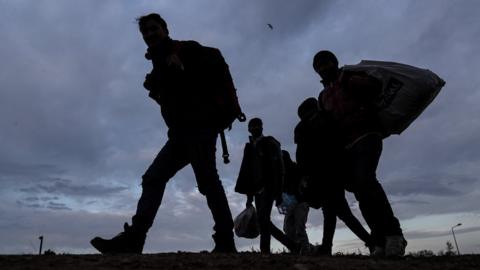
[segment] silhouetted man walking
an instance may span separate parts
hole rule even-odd
[[[325,112],[319,110],[318,101],[314,98],[308,98],[298,107],[298,114],[301,120],[294,129],[294,140],[297,145],[296,156],[299,172],[303,180],[300,186],[300,195],[309,203],[312,208],[322,208],[324,220],[323,225],[323,237],[322,244],[312,249],[313,253],[319,255],[331,255],[337,217],[339,217],[351,231],[355,233],[365,244],[371,250],[373,250],[373,244],[370,234],[366,231],[358,220],[352,213],[345,197],[345,170],[341,159],[343,150],[338,140],[338,134],[331,120]]]
[[[181,169],[190,163],[194,172],[200,193],[205,195],[215,223],[213,238],[215,242],[214,252],[236,252],[233,236],[233,221],[225,193],[216,169],[216,140],[219,132],[228,126],[241,112],[227,65],[217,49],[205,47],[194,41],[177,41],[170,38],[166,22],[157,14],[153,13],[137,19],[142,36],[148,47],[146,58],[153,61],[153,71],[147,75],[144,86],[149,92],[149,96],[160,105],[163,117],[168,127],[168,140],[143,176],[142,186],[143,190],[133,217],[131,226],[125,223],[123,232],[109,240],[96,237],[90,243],[102,253],[142,253],[147,232],[152,225],[163,196],[167,182]]]
[[[382,128],[373,108],[373,100],[381,90],[381,82],[372,77],[365,74],[343,72],[338,66],[338,61],[335,55],[329,51],[320,51],[315,56],[313,62],[313,68],[321,77],[324,88],[319,97],[319,106],[332,117],[334,124],[338,131],[342,146],[345,150],[346,169],[352,174],[347,177],[347,189],[352,191],[358,201],[361,212],[371,230],[371,234],[375,247],[374,255],[403,256],[407,243],[403,236],[399,221],[394,214],[383,188],[376,178],[376,171],[382,150]]]
[[[248,129],[251,134],[249,141],[245,146],[244,150],[244,154],[235,190],[236,192],[247,195],[247,207],[251,206],[254,201],[257,209],[257,216],[260,229],[260,249],[261,253],[270,254],[270,244],[271,236],[273,236],[290,250],[294,252],[298,252],[298,247],[294,241],[290,239],[279,229],[271,222],[271,213],[274,201],[278,205],[283,201],[281,196],[283,187],[284,169],[280,144],[274,137],[263,135],[263,124],[260,118],[252,118],[248,124]]]

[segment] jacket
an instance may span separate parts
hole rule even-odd
[[[301,186],[300,193],[302,198],[309,203],[310,206],[317,209],[323,206],[330,196],[332,194],[338,190],[343,190],[346,173],[342,166],[343,160],[342,158],[344,149],[342,147],[338,137],[338,133],[333,124],[330,118],[325,112],[320,111],[313,116],[307,119],[302,119],[295,128],[294,133],[295,142],[297,146],[296,153],[296,158],[299,170],[304,182]]]
[[[162,115],[166,124],[172,132],[211,128],[219,129],[218,119],[223,115],[217,111],[219,102],[230,107],[233,103],[234,108],[226,108],[232,111],[241,112],[235,92],[234,85],[227,66],[218,49],[203,46],[195,41],[180,41],[168,39],[160,46],[148,49],[146,58],[152,60],[153,66],[151,73],[147,75],[144,85],[149,91],[149,96],[160,105]],[[227,87],[230,91],[220,92]],[[226,93],[231,96],[220,96]]]
[[[254,146],[252,142],[245,143],[244,154],[242,161],[238,178],[235,187],[235,191],[242,194],[253,195],[258,193],[265,189],[272,194],[274,198],[281,197],[283,187],[284,169],[282,156],[279,142],[271,136],[267,136],[261,138]]]

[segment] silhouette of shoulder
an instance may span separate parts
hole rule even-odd
[[[271,144],[271,145],[280,146],[280,142],[277,140],[272,136],[265,136],[260,140],[264,143]]]
[[[203,47],[199,42],[192,40],[184,40],[180,41],[176,41],[184,47],[187,48],[199,48]]]

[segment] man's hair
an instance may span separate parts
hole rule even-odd
[[[163,27],[167,34],[169,34],[169,33],[166,21],[158,14],[156,13],[150,13],[150,14],[138,17],[136,20],[138,23],[139,29],[142,33],[144,31],[142,30],[146,27],[146,23],[151,20],[157,22]]]
[[[329,62],[333,62],[337,67],[338,65],[338,60],[335,55],[335,54],[330,51],[326,50],[322,50],[315,54],[314,58],[313,59],[313,67],[315,70],[317,66],[321,64]]]
[[[282,154],[282,156],[284,160],[287,159],[291,162],[292,162],[291,157],[288,151],[284,150],[281,150]]]
[[[298,115],[300,119],[303,119],[308,116],[314,113],[319,111],[319,109],[318,102],[316,98],[310,97],[303,101],[299,107],[298,108]]]
[[[249,121],[248,126],[249,127],[254,125],[258,125],[263,126],[263,123],[261,119],[259,118],[253,118]]]

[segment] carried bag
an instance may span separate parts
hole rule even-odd
[[[245,238],[252,239],[256,238],[260,233],[257,219],[257,215],[256,210],[254,206],[249,206],[238,215],[234,220],[234,228],[235,234],[239,237]]]
[[[210,100],[209,104],[204,104],[212,111],[213,119],[211,119],[220,130],[229,128],[236,118],[241,121],[245,121],[238,99],[233,81],[227,64],[219,49],[210,47],[202,46],[201,48],[202,80],[204,84],[204,89],[209,89]]]
[[[202,46],[202,57],[204,66],[203,69],[205,73],[203,80],[206,84],[206,88],[209,88],[211,96],[209,104],[205,104],[212,113],[211,121],[213,121],[215,126],[220,130],[220,135],[222,150],[222,156],[225,164],[230,163],[227,144],[224,132],[225,129],[230,129],[236,118],[241,122],[247,121],[245,115],[241,109],[235,87],[228,66],[221,53],[217,48]]]
[[[386,136],[393,134],[400,134],[418,117],[433,100],[446,82],[430,70],[399,63],[378,61],[362,60],[359,64],[353,65],[347,65],[343,67],[343,72],[360,72],[373,77],[382,82],[382,88],[381,93],[374,99],[374,105],[378,111],[378,116]]]
[[[208,125],[214,127],[219,131],[222,149],[222,156],[225,164],[230,163],[228,149],[224,129],[231,129],[233,122],[237,119],[241,122],[245,122],[246,118],[240,106],[232,77],[230,72],[229,67],[219,49],[205,46],[196,43],[196,66],[195,70],[197,82],[202,90],[204,90],[202,99],[203,103],[203,110],[208,112],[205,121],[209,121]],[[175,51],[181,50],[182,43],[176,43]],[[182,44],[192,44],[188,42]]]

